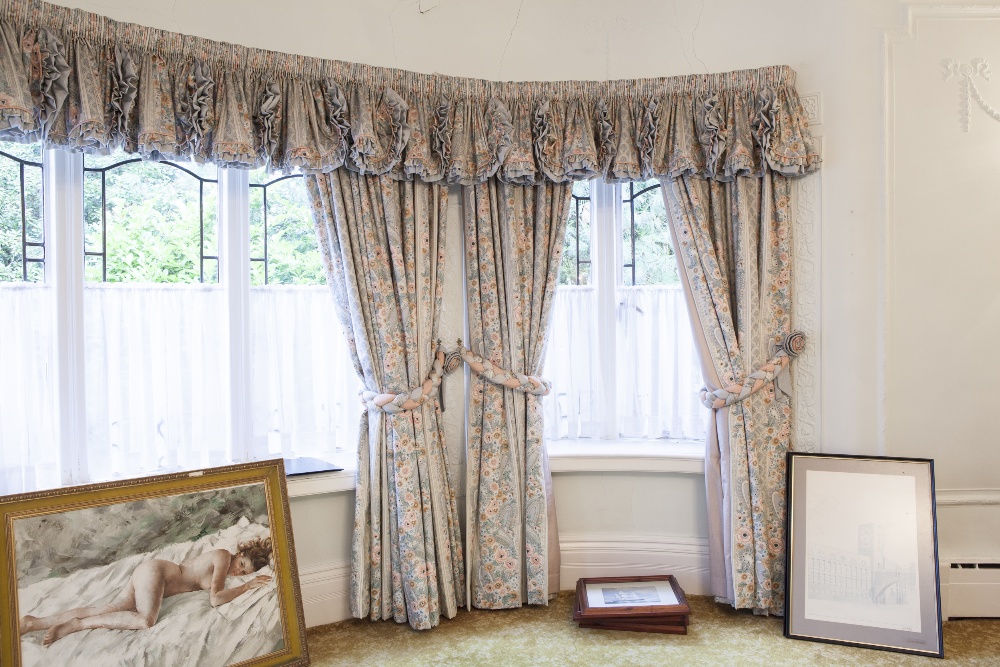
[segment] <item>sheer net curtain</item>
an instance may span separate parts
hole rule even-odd
[[[228,352],[222,291],[219,287],[150,285],[89,285],[85,290],[85,345],[88,463],[92,480],[173,470],[221,465],[231,462],[224,426],[228,386],[223,362]],[[352,462],[360,404],[357,395],[358,384],[326,287],[270,286],[250,289],[250,384],[253,443],[249,454],[255,458],[308,456]]]
[[[703,383],[683,292],[679,286],[651,286],[620,287],[618,291],[617,373],[619,434],[626,438],[657,439],[701,439],[705,435],[706,411],[698,399],[698,390]]]
[[[102,480],[120,476],[220,465],[228,462],[224,416],[226,407],[224,318],[225,304],[221,290],[214,287],[151,285],[89,285],[84,292],[85,366],[88,468],[92,480]]]
[[[0,383],[0,495],[26,492],[58,486],[61,482],[59,466],[59,451],[52,426],[54,418],[55,377],[52,364],[54,343],[52,290],[42,285],[0,283],[0,322],[4,323],[0,338],[0,367],[4,375]]]
[[[308,456],[332,461],[347,467],[354,466],[358,422],[362,407],[357,395],[363,386],[352,365],[346,339],[342,335],[328,287],[280,285],[250,288],[251,391],[254,453],[257,457],[276,456]]]
[[[618,311],[616,317],[617,419],[613,429],[620,437],[640,439],[701,439],[705,433],[705,408],[699,403],[697,391],[703,383],[683,292],[679,286],[620,287],[617,292]],[[599,438],[606,414],[600,407],[604,397],[596,361],[599,353],[595,289],[588,286],[560,286],[556,289],[549,342],[542,375],[553,382],[553,393],[543,400],[545,412],[545,436],[549,439]]]
[[[543,375],[553,382],[553,393],[544,399],[546,439],[619,438],[639,440],[700,439],[705,435],[705,410],[697,398],[702,379],[686,303],[671,248],[666,211],[656,181],[614,185],[593,181],[575,183],[558,284],[556,289]],[[612,360],[613,382],[602,379],[603,359]],[[598,258],[603,251],[614,260],[603,268]],[[610,336],[600,336],[601,326]]]

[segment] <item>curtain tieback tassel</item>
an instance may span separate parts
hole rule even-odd
[[[789,365],[792,358],[796,357],[805,349],[805,334],[800,331],[794,331],[785,335],[780,342],[774,345],[772,358],[756,371],[750,374],[740,383],[729,385],[723,388],[711,391],[706,387],[702,388],[700,394],[701,402],[705,407],[716,409],[726,407],[743,400],[758,391],[768,383],[776,380]]]

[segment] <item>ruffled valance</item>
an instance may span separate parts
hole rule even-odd
[[[493,176],[517,184],[588,179],[600,175],[610,182],[696,174],[723,181],[768,170],[796,176],[816,169],[819,161],[796,90],[794,71],[783,66],[718,74],[597,82],[499,82],[434,75],[277,53],[158,30],[33,0],[0,0],[0,141],[44,142],[87,152],[106,153],[117,148],[151,159],[194,159],[242,169],[266,165],[277,171],[327,172],[343,166],[361,173],[386,174],[398,178],[474,185]]]

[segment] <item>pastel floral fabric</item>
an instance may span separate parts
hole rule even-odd
[[[504,609],[530,604],[547,604],[550,593],[559,591],[559,555],[551,481],[543,439],[541,396],[491,383],[481,375],[472,375],[468,411],[467,511],[468,569],[472,605],[486,609]],[[523,375],[538,375],[541,370],[547,326],[552,306],[571,195],[570,184],[512,185],[491,178],[487,183],[463,188],[470,347],[496,366]]]
[[[664,197],[670,212],[671,230],[685,288],[692,300],[696,334],[709,358],[702,359],[708,391],[739,383],[768,360],[791,329],[791,183],[788,177],[769,171],[761,178],[738,177],[727,183],[691,176],[663,181]],[[783,614],[785,541],[785,455],[791,445],[791,403],[788,395],[777,391],[772,382],[733,405],[713,410],[706,455],[710,534],[710,558],[713,594],[739,608],[751,608],[760,613]]]
[[[144,27],[37,0],[0,0],[0,141],[34,142],[102,155],[118,149],[150,159],[193,159],[230,167],[307,173],[320,242],[341,321],[354,350],[356,369],[374,394],[406,392],[424,382],[430,369],[441,295],[446,184],[464,185],[471,349],[513,373],[539,374],[572,181],[600,177],[610,182],[660,178],[672,212],[678,252],[711,362],[705,375],[711,389],[732,384],[766,360],[770,343],[789,331],[788,179],[816,170],[820,163],[790,67],[778,66],[725,73],[611,81],[501,82],[425,74],[261,50]],[[351,597],[353,613],[431,628],[465,601],[464,569],[454,493],[445,474],[440,416],[429,400],[411,412],[366,414],[362,421]],[[476,375],[469,408],[469,574],[473,604],[490,609],[544,602],[557,579],[557,547],[538,396],[497,386]],[[717,414],[709,497],[727,564],[718,595],[741,606],[780,613],[783,551],[783,455],[789,444],[789,400],[766,389]]]
[[[362,174],[385,174],[395,179],[475,185],[495,177],[506,183],[527,185],[602,177],[611,182],[697,174],[726,182],[743,175],[759,176],[767,169],[792,176],[812,171],[819,163],[795,89],[795,73],[787,67],[772,67],[728,73],[597,82],[502,82],[434,75],[277,53],[157,30],[35,0],[0,0],[0,141],[40,141],[87,152],[106,153],[117,148],[152,159],[192,159],[243,168],[266,165],[273,170],[327,173],[342,166]]]
[[[371,392],[400,393],[423,383],[433,364],[443,279],[447,190],[439,185],[396,181],[384,176],[362,175],[339,169],[331,174],[307,178],[320,248],[340,320],[358,372]],[[451,619],[465,600],[464,568],[456,497],[446,472],[442,415],[435,399],[413,410],[396,413],[367,410],[362,415],[359,440],[350,601],[353,616],[408,622],[415,630],[436,627],[442,615]]]

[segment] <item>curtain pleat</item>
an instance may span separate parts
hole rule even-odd
[[[760,179],[739,177],[728,183],[687,176],[663,182],[664,198],[670,212],[671,232],[689,305],[706,384],[710,390],[737,383],[771,357],[774,345],[791,331],[791,252],[790,179],[769,171]],[[785,453],[791,448],[791,401],[770,382],[762,390],[729,407],[711,410],[706,447],[706,477],[712,593],[720,600],[761,613],[783,614],[784,582]]]
[[[550,594],[559,590],[559,550],[549,468],[543,440],[542,398],[492,384],[476,374],[472,376],[468,409],[467,530],[471,603],[478,608],[497,609],[517,607],[523,604],[546,604]],[[570,184],[512,185],[492,179],[483,184],[463,187],[470,347],[492,363],[515,373],[538,375],[541,371],[546,333],[553,301],[571,194]]]
[[[405,392],[425,381],[431,367],[441,303],[447,202],[447,190],[435,184],[408,182],[338,170],[330,174],[307,178],[321,251],[338,312],[357,372],[371,392]],[[414,410],[394,414],[367,410],[362,414],[359,435],[355,521],[352,546],[351,610],[354,616],[407,622],[415,629],[427,629],[439,624],[440,616],[453,617],[464,600],[465,587],[460,531],[454,493],[448,482],[440,408],[434,400]]]

